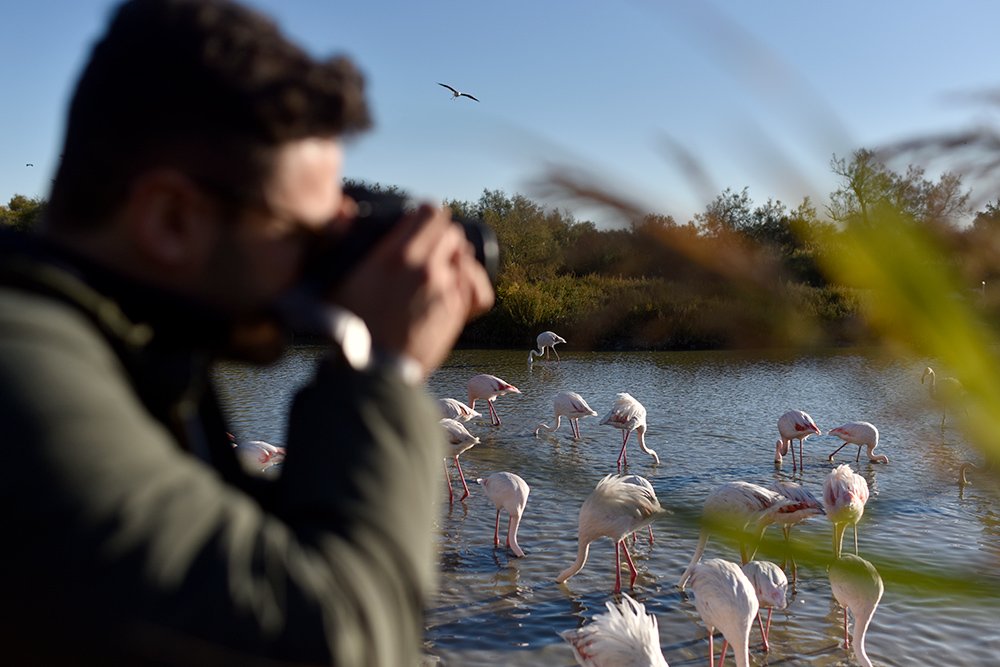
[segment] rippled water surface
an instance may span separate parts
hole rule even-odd
[[[855,446],[848,446],[837,456],[837,463],[848,462],[867,479],[873,492],[859,527],[860,554],[875,563],[903,557],[941,573],[964,573],[978,581],[982,596],[971,598],[942,588],[921,594],[891,576],[868,634],[868,652],[875,665],[1000,665],[1000,577],[1000,524],[996,483],[981,476],[961,492],[956,481],[961,460],[978,460],[951,417],[942,433],[939,413],[918,380],[927,360],[901,362],[850,350],[806,357],[734,352],[635,353],[576,353],[566,350],[560,359],[526,364],[527,351],[457,351],[429,381],[433,395],[466,401],[465,380],[478,373],[492,373],[519,387],[523,394],[502,396],[495,404],[504,424],[496,429],[485,420],[467,425],[482,442],[460,458],[473,494],[465,501],[443,506],[437,530],[441,553],[440,591],[427,613],[426,651],[443,665],[574,665],[573,655],[556,633],[586,623],[612,597],[614,552],[610,540],[595,541],[585,568],[563,586],[553,579],[575,559],[578,508],[600,478],[615,470],[621,432],[598,423],[618,392],[629,392],[648,409],[647,444],[661,456],[658,467],[630,441],[629,471],[649,478],[664,506],[698,511],[708,491],[723,482],[740,479],[768,486],[774,479],[795,479],[820,496],[822,481],[832,466],[825,459],[841,442],[832,436],[814,436],[805,442],[805,473],[774,469],[773,458],[777,417],[791,407],[809,412],[824,432],[849,420],[872,421],[881,431],[879,450],[890,457],[891,464],[854,463]],[[672,666],[705,664],[707,637],[690,598],[675,586],[697,543],[698,527],[670,516],[654,525],[655,543],[640,538],[632,548],[639,575],[632,594],[657,616],[664,655]],[[855,658],[841,647],[842,619],[821,566],[802,566],[788,609],[774,613],[770,653],[762,653],[755,629],[751,631],[752,665],[850,665]],[[276,366],[259,371],[230,365],[219,370],[224,398],[239,437],[283,442],[284,412],[296,387],[305,381],[318,349],[298,348]],[[532,488],[518,540],[527,555],[522,560],[492,546],[495,508],[472,480],[501,470],[522,476]],[[581,420],[582,440],[573,442],[568,424],[553,434],[532,435],[539,421],[552,421],[552,396],[563,389],[579,392],[600,415]],[[830,544],[830,523],[819,516],[793,530],[793,541]],[[704,556],[739,560],[734,548],[712,541]],[[848,530],[844,548],[854,547]]]

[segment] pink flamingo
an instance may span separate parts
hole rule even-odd
[[[284,447],[276,446],[264,441],[257,441],[237,442],[235,437],[230,433],[226,433],[241,464],[246,471],[256,475],[268,474],[277,470],[276,466],[284,461],[286,451]]]
[[[558,361],[559,357],[554,345],[561,343],[566,343],[566,340],[551,331],[545,331],[537,336],[536,341],[537,351],[533,349],[529,351],[528,363],[532,363],[535,356],[548,358],[549,351],[555,354]]]
[[[824,481],[823,490],[824,507],[828,518],[834,525],[833,547],[835,559],[841,557],[843,533],[849,523],[854,527],[855,555],[858,551],[857,524],[863,516],[865,506],[869,498],[869,487],[864,477],[853,472],[849,464],[842,464],[830,472]]]
[[[461,422],[448,418],[442,418],[440,422],[446,434],[450,455],[453,459],[460,476],[464,492],[460,500],[465,500],[470,494],[459,460],[459,455],[479,443],[479,438],[472,435]],[[449,492],[449,502],[453,503],[453,493],[451,485],[451,478],[446,459],[444,461],[445,476]]]
[[[524,557],[524,553],[517,543],[517,532],[527,501],[530,490],[526,482],[518,475],[507,472],[497,472],[486,478],[476,479],[477,483],[484,487],[487,496],[497,507],[494,540],[494,547],[499,546],[499,526],[501,509],[507,510],[509,518],[506,546],[518,557]]]
[[[626,448],[629,436],[633,430],[637,432],[637,440],[642,451],[652,456],[656,465],[660,463],[657,453],[648,447],[645,442],[646,420],[646,410],[642,404],[628,393],[618,393],[611,409],[599,423],[603,425],[609,425],[622,431],[622,447],[617,462],[619,472],[623,463],[627,466],[627,455]]]
[[[793,526],[813,516],[824,515],[825,511],[822,502],[818,499],[806,488],[798,483],[785,480],[780,480],[772,483],[770,488],[796,504],[784,507],[780,509],[775,522],[781,525],[784,537],[786,549],[790,546],[790,534]],[[792,559],[792,580],[796,581],[797,569],[794,559]],[[784,565],[787,566],[787,558]]]
[[[452,398],[443,398],[438,400],[439,405],[442,417],[454,419],[463,422],[467,422],[474,418],[480,417],[481,414],[464,403]]]
[[[495,376],[486,374],[480,374],[470,378],[467,384],[469,407],[475,409],[476,400],[486,400],[491,418],[491,423],[495,426],[501,425],[501,421],[496,411],[493,403],[496,398],[507,393],[521,393],[518,388]]]
[[[743,571],[752,585],[756,595],[760,609],[768,608],[766,627],[763,623],[758,612],[757,620],[762,636],[762,647],[765,652],[769,651],[768,637],[771,624],[772,613],[774,608],[783,609],[787,604],[787,595],[788,580],[782,569],[772,562],[754,560],[742,565]]]
[[[853,613],[855,620],[853,635],[854,652],[858,662],[863,667],[873,667],[865,649],[865,641],[869,625],[884,592],[884,585],[881,577],[875,567],[868,561],[855,555],[848,554],[836,559],[830,566],[828,575],[834,597],[844,609],[844,634],[845,648],[849,648],[851,643],[848,637],[848,608]]]
[[[643,604],[636,601],[624,592],[618,605],[610,601],[606,603],[607,613],[595,615],[590,623],[579,629],[568,630],[558,633],[571,646],[577,663],[584,667],[669,667],[660,649],[658,625],[655,616],[647,613]]]
[[[724,663],[727,645],[731,643],[737,667],[749,667],[749,631],[758,612],[759,606],[753,586],[740,567],[734,563],[720,559],[709,559],[696,565],[690,577],[691,587],[695,597],[694,604],[702,620],[708,629],[710,665],[714,665],[714,652],[713,637],[716,627],[720,630],[724,639],[719,663],[719,667]]]
[[[793,461],[793,471],[796,470],[795,454],[792,440],[799,440],[799,457],[798,468],[804,470],[804,464],[802,448],[805,439],[814,434],[821,435],[821,431],[812,418],[805,412],[798,410],[790,410],[783,414],[777,422],[780,438],[776,443],[775,454],[775,464],[781,464],[783,455],[787,454],[790,448]]]
[[[543,428],[550,432],[557,430],[560,426],[562,417],[567,417],[575,440],[580,440],[579,419],[588,416],[596,416],[597,414],[578,393],[565,391],[556,394],[553,399],[553,404],[555,420],[555,425],[551,427],[544,423],[540,423],[534,432],[535,436]]]
[[[867,455],[872,463],[889,463],[888,457],[883,454],[877,455],[873,453],[879,442],[879,433],[877,428],[869,422],[849,422],[829,431],[827,435],[834,435],[845,442],[840,447],[829,455],[828,460],[832,462],[835,455],[848,444],[854,444],[858,446],[858,450],[855,463],[859,462],[862,447],[867,447]]]

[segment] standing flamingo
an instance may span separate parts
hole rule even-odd
[[[842,464],[828,474],[823,484],[823,497],[825,510],[828,518],[834,525],[833,547],[835,559],[841,556],[843,534],[848,524],[853,525],[856,555],[858,552],[857,525],[863,515],[865,506],[869,498],[869,487],[864,477],[853,472],[849,464]]]
[[[845,648],[849,648],[851,642],[848,638],[848,608],[853,613],[855,620],[853,632],[854,653],[859,664],[863,667],[872,667],[872,663],[868,657],[865,648],[865,643],[868,627],[883,594],[884,588],[882,579],[875,567],[869,561],[854,555],[848,554],[836,559],[830,566],[828,575],[834,596],[844,610],[844,632]]]
[[[502,424],[493,404],[496,398],[507,393],[521,393],[518,388],[495,376],[486,374],[480,374],[470,378],[467,384],[467,388],[470,408],[474,409],[476,400],[486,400],[491,418],[491,422],[495,427]]]
[[[481,414],[464,403],[452,398],[443,398],[438,400],[439,405],[442,417],[454,419],[463,422],[467,422],[474,418],[480,417]]]
[[[936,380],[936,375],[932,367],[926,367],[921,377],[921,384],[925,384],[925,379],[929,377],[928,388],[930,398],[940,404],[942,409],[942,418],[940,426],[943,431],[948,409],[953,409],[959,406],[964,399],[966,393],[963,385],[958,379],[951,377],[942,378],[939,386]]]
[[[701,557],[711,533],[724,532],[737,533],[742,563],[750,561],[756,551],[756,546],[768,525],[777,521],[782,509],[797,507],[796,503],[773,491],[758,485],[741,481],[724,483],[713,490],[705,500],[702,515],[702,525],[697,546],[689,564],[678,582],[679,589],[683,590],[688,579],[692,574]],[[754,551],[750,552],[745,544],[749,535],[754,541]]]
[[[655,464],[659,464],[660,460],[656,452],[647,447],[645,443],[646,419],[646,410],[642,404],[628,393],[618,393],[611,409],[599,423],[603,425],[609,425],[622,431],[622,447],[617,462],[619,472],[623,463],[627,466],[627,455],[626,448],[628,439],[632,431],[636,431],[639,445],[642,450],[653,457]]]
[[[440,422],[446,434],[450,454],[460,475],[464,493],[459,501],[466,499],[470,494],[459,460],[459,455],[479,443],[479,438],[472,435],[461,422],[448,418],[442,418]],[[444,461],[445,476],[449,492],[449,502],[453,503],[453,492],[451,486],[451,479],[446,457]]]
[[[798,523],[813,516],[824,515],[825,511],[822,502],[813,495],[807,488],[796,482],[784,480],[772,482],[770,488],[796,504],[780,509],[776,520],[781,526],[784,536],[786,551],[790,549],[790,535],[792,527]],[[797,569],[794,559],[792,559],[792,580],[796,581]],[[785,563],[787,567],[787,558]]]
[[[742,570],[752,585],[757,597],[759,608],[768,608],[766,627],[762,622],[758,612],[757,619],[763,639],[762,648],[766,653],[769,649],[768,638],[773,608],[783,609],[787,604],[787,595],[788,580],[782,569],[772,562],[753,560],[743,565]]]
[[[636,601],[624,592],[618,605],[610,601],[606,603],[607,612],[595,615],[590,623],[581,628],[563,631],[560,635],[572,648],[577,663],[584,667],[669,667],[660,649],[658,625],[655,616],[647,613],[643,604]]]
[[[575,562],[555,578],[557,583],[563,583],[582,569],[586,563],[591,542],[601,537],[608,537],[615,543],[616,573],[615,593],[621,592],[621,579],[620,574],[621,554],[624,553],[631,575],[630,586],[634,585],[637,571],[625,543],[625,536],[649,524],[667,511],[662,508],[655,494],[644,486],[627,482],[617,475],[609,474],[599,481],[582,505],[579,514],[578,539],[578,554]]]
[[[535,356],[541,357],[544,355],[547,359],[549,350],[554,353],[558,361],[559,357],[554,345],[561,343],[566,343],[565,339],[551,331],[545,331],[538,335],[536,339],[537,351],[533,349],[529,351],[528,363],[532,363]]]
[[[740,567],[734,563],[720,559],[709,559],[696,565],[691,575],[691,587],[695,597],[694,604],[703,622],[708,627],[710,664],[714,664],[713,634],[717,627],[724,637],[719,667],[724,663],[727,644],[732,644],[737,667],[749,667],[749,632],[759,608],[756,594],[752,585]]]
[[[551,427],[544,423],[540,423],[533,433],[537,436],[540,429],[545,429],[551,432],[557,430],[561,423],[561,418],[565,416],[570,423],[572,432],[575,440],[580,440],[579,419],[588,416],[596,416],[597,414],[578,393],[565,391],[556,394],[553,399],[553,405],[555,420],[555,425]]]
[[[486,478],[476,479],[477,483],[484,487],[486,495],[497,507],[494,540],[494,547],[499,546],[499,526],[501,509],[507,510],[509,518],[506,546],[518,557],[524,557],[524,553],[517,543],[517,533],[520,521],[524,511],[530,490],[526,482],[518,475],[507,472],[497,472]]]
[[[804,470],[803,449],[803,440],[814,434],[821,435],[821,431],[809,414],[799,410],[789,410],[782,415],[777,422],[780,438],[776,443],[775,456],[775,464],[781,464],[783,455],[787,454],[790,448],[793,461],[793,472],[796,468],[795,453],[792,440],[799,440],[799,460],[798,465],[800,470]]]
[[[874,449],[878,446],[879,436],[878,429],[872,424],[868,422],[849,422],[829,431],[827,435],[833,435],[844,441],[843,445],[829,455],[828,460],[832,462],[834,457],[841,449],[849,444],[854,444],[858,446],[858,450],[855,463],[859,462],[862,447],[867,447],[867,455],[872,463],[889,463],[888,457],[883,454],[874,455]]]

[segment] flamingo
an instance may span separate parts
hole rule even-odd
[[[695,597],[694,604],[703,622],[708,627],[710,665],[714,663],[713,635],[717,627],[724,638],[719,667],[724,663],[727,644],[732,644],[737,667],[749,667],[749,631],[760,607],[753,586],[740,567],[734,563],[720,559],[709,559],[696,565],[690,577],[692,590]]]
[[[563,631],[559,635],[571,646],[577,663],[584,667],[669,667],[660,649],[658,625],[655,616],[647,613],[643,604],[636,601],[624,592],[620,603],[606,602],[607,613],[595,615],[590,623],[581,628]]]
[[[759,608],[768,608],[766,627],[762,622],[758,612],[757,619],[761,631],[763,643],[762,648],[766,653],[769,649],[768,638],[773,608],[784,609],[787,604],[787,595],[788,580],[782,569],[772,562],[753,560],[743,565],[742,570],[752,585],[757,597]]]
[[[872,424],[868,422],[849,422],[829,431],[827,435],[833,435],[844,441],[843,445],[829,455],[828,460],[832,462],[834,457],[841,449],[849,444],[854,444],[858,446],[858,451],[855,463],[859,462],[862,447],[867,447],[867,455],[872,463],[889,463],[888,457],[883,454],[874,455],[874,449],[878,446],[879,436],[878,429]]]
[[[987,459],[983,465],[978,465],[972,462],[964,462],[960,465],[959,472],[959,486],[965,486],[971,484],[967,477],[968,470],[972,470],[978,472],[993,472],[994,468],[994,461],[991,459]]]
[[[446,88],[452,92],[452,100],[456,99],[459,97],[466,97],[478,102],[480,101],[475,97],[469,93],[461,92],[450,86],[446,84],[440,82],[437,84]]]
[[[848,554],[836,559],[830,566],[828,574],[834,597],[844,609],[844,632],[845,648],[849,648],[851,643],[848,637],[848,608],[853,613],[855,620],[853,632],[854,653],[859,664],[863,667],[873,667],[865,649],[865,641],[869,625],[884,591],[883,581],[876,568],[868,561],[855,555]]]
[[[776,521],[781,525],[787,550],[790,545],[790,533],[793,526],[810,517],[820,515],[826,515],[822,502],[818,499],[806,488],[800,484],[792,481],[780,480],[771,484],[769,488],[797,504],[780,509]],[[793,558],[792,563],[792,576],[794,581],[798,572]]]
[[[446,434],[450,454],[459,473],[464,491],[460,501],[465,500],[470,494],[459,460],[461,454],[479,443],[479,438],[472,435],[461,422],[450,418],[442,418],[440,422]],[[447,464],[447,457],[444,461],[445,476],[449,492],[449,502],[453,503],[453,492],[451,486],[451,479]]]
[[[809,414],[799,410],[789,410],[779,418],[777,424],[781,440],[777,441],[775,451],[775,464],[781,464],[783,455],[787,454],[790,447],[793,461],[793,472],[795,468],[795,454],[792,440],[799,440],[799,469],[804,469],[802,446],[805,439],[814,434],[821,435],[820,430]]]
[[[599,423],[603,425],[609,425],[622,431],[622,447],[617,462],[619,472],[623,462],[627,466],[627,455],[626,448],[628,439],[632,431],[636,431],[639,445],[642,450],[653,457],[655,465],[660,463],[657,453],[646,446],[645,442],[646,420],[646,410],[642,404],[628,393],[618,393],[611,409]]]
[[[621,476],[622,481],[632,484],[635,484],[643,487],[655,496],[655,491],[650,482],[646,478],[636,474],[629,474]],[[649,540],[649,544],[652,545],[654,541],[651,523],[647,527]],[[633,544],[635,543],[636,537],[633,531]]]
[[[226,433],[243,468],[248,472],[255,475],[270,474],[278,470],[280,466],[276,467],[284,461],[286,451],[284,447],[276,446],[264,441],[257,440],[238,443],[232,433]]]
[[[756,551],[748,552],[745,542],[748,533],[752,533],[756,544],[769,524],[776,522],[783,509],[791,510],[797,508],[799,504],[773,491],[758,485],[741,481],[724,483],[713,490],[705,500],[702,515],[702,526],[694,555],[677,584],[682,591],[699,561],[712,532],[727,531],[739,533],[741,563],[749,562]]]
[[[481,417],[481,413],[473,409],[464,403],[452,398],[443,398],[438,400],[439,406],[441,411],[442,417],[449,418],[464,422],[467,422],[474,418]]]
[[[495,376],[486,374],[480,374],[468,379],[467,388],[470,408],[474,410],[476,401],[481,399],[486,400],[492,423],[495,427],[501,425],[501,421],[495,409],[493,403],[496,398],[507,393],[522,393],[518,388]]]
[[[536,339],[537,351],[533,349],[529,351],[528,363],[532,363],[535,356],[548,358],[549,351],[555,354],[558,361],[559,357],[554,345],[561,343],[566,343],[565,339],[551,331],[545,331],[538,335]]]
[[[506,545],[517,557],[524,557],[524,553],[517,543],[517,530],[526,505],[530,489],[526,482],[518,475],[508,472],[497,472],[486,478],[476,479],[477,483],[484,487],[487,496],[497,507],[494,540],[494,547],[499,546],[499,531],[500,513],[502,509],[508,510],[509,520]]]
[[[823,495],[824,507],[828,518],[834,525],[833,548],[835,559],[841,556],[843,534],[848,524],[854,527],[855,555],[858,551],[857,524],[863,515],[865,506],[869,498],[869,487],[864,477],[853,472],[849,464],[842,464],[828,474],[823,485]]]
[[[615,593],[621,592],[620,557],[623,552],[631,573],[630,586],[634,586],[634,582],[638,574],[625,543],[625,537],[650,523],[667,512],[661,506],[655,494],[643,486],[628,482],[616,475],[610,474],[600,480],[581,506],[579,514],[578,539],[578,553],[575,562],[557,576],[556,583],[563,583],[582,569],[586,563],[591,542],[601,537],[608,537],[614,542],[616,551],[616,574]]]
[[[939,387],[934,370],[930,367],[926,367],[921,377],[921,384],[925,384],[925,379],[929,377],[928,388],[930,398],[940,404],[942,408],[942,418],[940,427],[943,431],[948,408],[955,408],[963,401],[966,392],[963,385],[958,379],[951,377],[942,378]]]
[[[570,423],[575,441],[580,439],[579,419],[588,416],[596,416],[597,414],[578,393],[565,391],[556,394],[553,399],[553,405],[555,420],[555,425],[550,427],[544,423],[540,423],[534,432],[535,436],[543,428],[550,432],[557,430],[561,423],[561,418],[565,416]]]

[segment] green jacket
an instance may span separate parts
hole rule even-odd
[[[129,287],[78,260],[12,248],[0,242],[0,413],[7,464],[0,486],[4,510],[0,569],[4,574],[0,643],[3,664],[97,664],[270,665],[287,663],[397,666],[417,664],[423,633],[423,608],[435,582],[434,525],[444,444],[435,407],[424,391],[409,387],[390,371],[356,372],[328,360],[319,365],[314,380],[296,396],[289,420],[284,471],[277,481],[249,478],[238,467],[209,378],[214,343],[211,317],[149,290]]]

